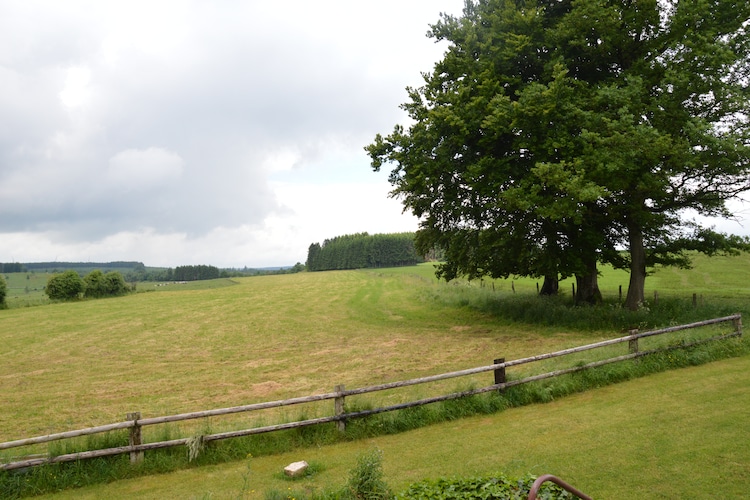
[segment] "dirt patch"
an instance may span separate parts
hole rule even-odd
[[[283,385],[277,382],[273,381],[268,381],[266,382],[259,383],[251,385],[251,390],[252,394],[260,396],[265,396],[275,392],[284,387]]]
[[[381,345],[384,347],[395,347],[399,344],[404,342],[408,342],[408,340],[406,339],[401,338],[397,338],[382,343]]]

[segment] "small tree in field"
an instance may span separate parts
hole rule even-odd
[[[3,309],[7,307],[6,301],[7,289],[7,285],[5,280],[3,276],[1,274],[0,276],[0,309]]]
[[[126,294],[129,289],[121,273],[112,271],[105,274],[98,270],[92,271],[83,278],[85,285],[85,297],[90,298],[97,298],[119,296]]]
[[[99,270],[93,270],[83,278],[85,285],[85,290],[84,295],[88,298],[97,298],[106,296],[104,274]]]
[[[107,296],[119,296],[124,295],[129,292],[129,288],[121,273],[114,271],[112,271],[105,274],[103,278],[105,291]]]
[[[72,300],[80,297],[84,292],[85,288],[85,284],[82,278],[74,270],[70,270],[50,277],[45,288],[45,293],[53,300]]]

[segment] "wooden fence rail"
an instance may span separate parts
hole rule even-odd
[[[658,352],[681,348],[742,335],[742,323],[740,313],[729,316],[639,333],[635,329],[626,336],[544,354],[508,361],[499,359],[490,365],[401,381],[348,390],[342,385],[337,385],[334,392],[240,406],[142,419],[139,412],[129,413],[125,421],[95,427],[0,443],[0,450],[126,429],[130,429],[130,438],[128,446],[60,455],[52,457],[42,456],[0,464],[0,470],[9,470],[45,464],[130,453],[132,462],[142,460],[144,451],[177,446],[188,445],[193,438],[185,438],[145,444],[141,442],[141,428],[146,426],[282,407],[335,399],[334,414],[329,416],[281,424],[201,436],[203,442],[213,441],[326,423],[337,422],[339,430],[344,430],[346,420],[494,391],[639,357]],[[379,408],[346,413],[344,402],[346,397],[489,372],[495,372],[495,383],[485,387],[447,394]],[[624,355],[510,381],[505,380],[506,368],[568,355],[617,344],[628,342],[629,353]],[[733,323],[734,332],[691,342],[645,351],[639,350],[638,339],[727,322]]]

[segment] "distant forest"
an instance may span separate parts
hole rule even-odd
[[[105,273],[112,271],[120,272],[125,280],[130,283],[146,281],[188,281],[270,274],[283,274],[304,271],[304,266],[298,262],[295,266],[266,269],[243,268],[239,269],[220,269],[214,266],[206,265],[192,265],[178,266],[174,268],[146,267],[142,262],[132,261],[117,261],[104,263],[90,262],[48,262],[26,263],[0,263],[0,273],[17,273],[21,272],[34,273],[60,273],[67,270],[74,270],[82,275],[86,274],[94,270],[99,270]]]
[[[12,263],[0,263],[0,273],[29,272],[60,272],[66,270],[76,270],[80,272],[90,271],[96,269],[106,272],[108,271],[127,270],[138,268],[139,266],[145,268],[143,263],[132,261],[119,261],[103,263],[89,262],[64,262],[54,261],[56,262]]]
[[[318,243],[311,244],[308,250],[308,256],[306,266],[309,271],[315,271],[406,266],[422,263],[425,259],[417,254],[414,244],[414,233],[378,234],[359,233],[341,236],[325,240],[322,245]]]

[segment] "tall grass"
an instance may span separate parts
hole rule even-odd
[[[627,331],[635,329],[643,330],[698,321],[705,319],[730,315],[740,312],[746,314],[750,311],[750,302],[742,298],[734,300],[727,298],[702,298],[695,306],[691,298],[670,296],[658,298],[656,302],[648,301],[637,311],[629,311],[616,299],[608,298],[600,306],[575,305],[572,298],[563,294],[556,296],[539,296],[531,294],[517,294],[496,291],[486,286],[481,286],[475,283],[462,283],[451,286],[437,287],[421,290],[424,300],[431,300],[452,307],[465,307],[511,323],[572,329],[582,331]]]

